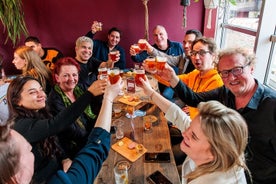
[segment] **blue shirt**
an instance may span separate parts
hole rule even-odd
[[[178,56],[183,54],[183,48],[181,43],[168,40],[168,45],[169,45],[168,49],[164,51],[165,50],[160,50],[156,44],[153,45],[153,47],[162,52],[166,53],[167,55]],[[132,60],[136,62],[142,62],[150,55],[146,52],[148,51],[142,51],[142,52],[134,56],[131,56]]]
[[[108,55],[110,51],[108,45],[109,44],[105,41],[97,40],[93,40],[93,55],[91,55],[101,61],[107,61],[108,59]],[[120,60],[114,64],[114,67],[118,67],[121,69],[125,69],[126,65],[126,58],[124,49],[121,46],[117,45],[113,48],[120,52]],[[92,39],[93,39],[94,35],[90,30],[86,35],[88,37]]]
[[[96,126],[91,132],[86,145],[77,155],[67,173],[61,170],[58,171],[51,179],[47,184],[77,184],[75,183],[84,184],[94,183],[93,182],[101,168],[102,164],[107,157],[110,149],[110,133],[103,129]]]

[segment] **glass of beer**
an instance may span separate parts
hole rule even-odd
[[[107,78],[108,76],[108,71],[107,73],[108,69],[105,67],[100,67],[102,68],[98,68],[98,72],[99,78],[100,79],[102,80]]]
[[[146,40],[144,39],[139,39],[138,42],[138,44],[141,50],[147,50]]]
[[[165,57],[157,56],[156,59],[156,67],[157,71],[161,72],[164,68],[167,61],[167,58]]]
[[[130,46],[133,48],[131,49],[135,49],[134,50],[137,55],[141,50],[138,44],[134,44]]]
[[[143,78],[145,80],[146,79],[145,76],[145,70],[142,68],[137,68],[139,69],[135,69],[134,72],[135,78],[135,82],[136,86],[140,86],[138,87],[142,86],[142,81],[141,83],[140,78]]]
[[[108,69],[108,73],[110,84],[114,84],[119,80],[120,76],[120,69],[117,67],[115,67],[113,68],[109,70]]]
[[[128,182],[128,169],[127,165],[122,164],[118,163],[117,163],[114,168],[115,179],[115,183],[118,184],[127,184]]]
[[[147,134],[148,133],[152,132],[152,123],[150,118],[146,116],[147,117],[143,117],[144,130]]]
[[[113,50],[109,52],[110,57],[112,61],[116,61],[117,56],[118,52],[117,50]]]
[[[102,27],[104,25],[100,22],[97,22],[97,23],[96,27],[97,31],[102,31]]]
[[[145,61],[144,61],[151,73],[155,73],[156,71],[156,58],[152,56],[150,56],[146,58]]]

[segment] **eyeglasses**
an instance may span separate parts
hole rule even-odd
[[[197,51],[193,51],[195,50],[191,51],[190,55],[193,57],[195,57],[198,53],[199,55],[199,56],[203,57],[206,55],[204,54],[211,53],[210,51],[201,50]]]
[[[243,69],[247,66],[250,65],[250,62],[244,65],[245,66],[237,67],[233,68],[229,70],[225,70],[221,71],[218,72],[221,77],[223,78],[227,78],[229,75],[229,73],[231,73],[235,76],[238,76],[242,74],[243,73]]]

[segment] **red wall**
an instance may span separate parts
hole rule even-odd
[[[74,43],[77,37],[87,33],[93,20],[98,20],[103,22],[103,31],[97,34],[95,38],[105,39],[108,29],[115,26],[121,29],[123,33],[121,40],[120,45],[124,47],[127,54],[127,66],[132,66],[132,62],[128,53],[130,45],[144,36],[144,7],[141,0],[82,0],[78,1],[70,0],[58,0],[36,1],[22,0],[26,23],[30,35],[38,36],[44,47],[56,47],[66,55],[74,57]],[[191,0],[191,5],[188,9],[188,19],[186,28],[182,28],[183,6],[180,6],[180,0],[149,0],[148,4],[149,12],[149,27],[150,42],[153,43],[152,38],[152,30],[155,25],[160,24],[165,26],[169,35],[169,39],[182,42],[184,34],[187,29],[198,29],[202,31],[204,18],[203,0],[198,3]],[[7,75],[16,73],[12,61],[14,49],[19,45],[23,44],[25,38],[23,35],[21,41],[14,48],[9,40],[8,44],[3,44],[7,34],[3,34],[3,27],[0,22],[0,41],[1,45],[0,52],[4,57],[4,67]]]

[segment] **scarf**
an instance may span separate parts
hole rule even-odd
[[[61,89],[58,85],[55,85],[54,88],[55,91],[61,96],[63,101],[65,105],[65,107],[67,107],[71,105],[73,103],[70,100]],[[96,118],[96,116],[92,111],[90,105],[88,105],[84,111],[84,112],[89,118],[94,119]],[[75,87],[73,92],[76,97],[77,98],[78,98],[84,93],[82,89],[78,86]]]

